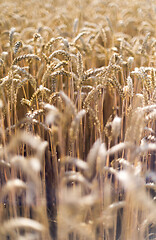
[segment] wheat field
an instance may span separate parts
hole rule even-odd
[[[73,0],[69,1],[55,0],[4,0],[0,0],[0,135],[0,240],[152,240],[156,239],[156,86],[156,0],[128,0],[124,2],[120,0]]]

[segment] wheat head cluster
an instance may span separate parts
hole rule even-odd
[[[81,0],[64,1],[60,0],[1,0],[0,5],[0,177],[0,240],[147,240],[156,239],[156,89],[156,0],[150,0]]]

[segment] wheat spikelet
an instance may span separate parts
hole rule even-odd
[[[142,110],[138,111],[140,110],[135,110],[132,114],[130,121],[130,124],[128,128],[127,129],[125,137],[125,141],[126,141],[130,142],[129,141],[134,143],[139,144],[139,143],[141,139],[142,134],[144,127],[145,124],[144,119],[144,112]]]
[[[62,37],[58,37],[56,38],[51,38],[49,42],[45,45],[45,50],[49,50],[52,45],[54,45],[55,42],[56,44],[56,42],[61,40],[64,44],[64,46],[68,49],[69,48],[69,44],[67,40],[68,39],[66,39]]]
[[[6,77],[1,79],[2,82],[0,83],[1,91],[3,88],[3,91],[6,91],[8,98],[12,99],[10,98],[12,98],[13,101],[14,99],[14,93],[16,89],[17,86],[21,80],[21,76],[17,74],[13,76],[13,73],[12,75],[11,70]]]
[[[67,163],[68,164],[72,164],[79,168],[83,170],[87,170],[88,168],[88,164],[82,160],[81,159],[73,158],[69,156],[67,156],[63,158],[62,161],[65,165]],[[74,174],[76,173],[75,171]],[[73,173],[72,171],[71,173]]]
[[[77,71],[80,81],[82,81],[83,77],[83,63],[82,56],[80,52],[78,52],[77,55]]]
[[[152,120],[155,120],[156,116],[156,109],[155,109],[145,117],[145,119],[147,122],[147,123]]]
[[[31,102],[27,99],[22,98],[21,100],[21,104],[24,105],[29,106],[27,107],[31,108]]]
[[[131,69],[134,61],[134,57],[129,57],[127,61],[129,69],[130,71]]]
[[[61,100],[59,94],[59,92],[55,92],[51,94],[49,98],[49,103],[52,104],[54,104],[52,103],[58,99]]]
[[[42,60],[36,55],[34,54],[26,54],[15,58],[12,63],[12,65],[15,65],[19,62],[26,59],[26,60],[30,60],[34,59],[40,61]]]
[[[67,77],[71,75],[67,70],[66,72],[63,68],[62,70],[57,71],[51,74],[52,78],[54,78],[60,75],[63,75]]]
[[[28,119],[33,119],[38,117],[39,116],[45,115],[43,114],[45,113],[44,109],[39,109],[31,112],[27,112],[26,117],[30,118]]]
[[[151,70],[151,78],[152,88],[155,89],[156,85],[155,72],[153,68]]]
[[[63,39],[61,38],[63,37],[59,37],[55,38],[51,38],[49,42],[45,45],[45,49],[47,50],[56,42]]]
[[[49,89],[45,87],[42,86],[44,85],[40,85],[38,89],[37,87],[37,89],[33,94],[30,100],[30,104],[33,105],[33,104],[36,100],[39,101],[43,101],[43,98],[47,100],[48,100],[48,94],[49,96],[51,92],[50,89]]]
[[[9,180],[3,187],[1,191],[1,199],[2,199],[8,194],[12,191],[13,191],[17,190],[15,191],[24,190],[26,189],[26,185],[22,180],[18,179],[13,179],[15,180]]]
[[[17,41],[14,46],[14,52],[16,55],[20,47],[21,48],[23,46],[23,42],[21,41]]]
[[[42,80],[41,81],[43,85],[47,80],[47,79],[52,71],[53,71],[53,69],[55,65],[55,63],[51,63],[47,68],[47,69],[43,75]]]
[[[76,182],[83,185],[84,186],[90,189],[91,189],[91,185],[82,174],[71,171],[70,172],[66,172],[65,175],[64,181],[62,182],[66,183],[71,182]]]
[[[144,140],[148,142],[149,143],[156,143],[156,137],[152,135],[148,135],[150,136],[144,138]]]
[[[147,42],[150,36],[150,32],[149,34],[148,32],[144,39],[142,44],[141,53],[141,54],[145,54],[146,52],[147,46]]]
[[[55,135],[58,131],[58,129],[56,126],[55,128],[53,127],[52,129],[45,124],[35,119],[32,119],[32,123],[37,126],[40,126],[42,129],[50,134],[52,134],[53,137],[55,131]]]
[[[143,68],[141,68],[141,71],[143,75],[143,79],[145,86],[146,90],[149,92],[151,92],[152,86],[152,84],[150,76],[149,77]]]
[[[99,96],[99,89],[97,88],[93,88],[88,94],[83,104],[84,108],[87,109],[91,104],[91,102],[92,104],[94,100],[94,104],[96,102]]]
[[[4,222],[3,225],[2,225],[0,230],[1,234],[6,235],[4,234],[9,233],[16,229],[28,229],[33,230],[38,232],[42,232],[45,231],[45,227],[40,223],[34,220],[20,217],[18,218],[14,218]]]
[[[109,87],[109,85],[117,90],[117,91],[122,98],[125,98],[125,94],[122,88],[122,87],[118,81],[115,76],[112,78],[110,78],[106,79],[106,85],[108,85]]]
[[[155,109],[156,108],[156,104],[150,104],[152,105],[142,107],[141,109],[141,107],[137,109],[140,110],[141,110],[145,113],[147,113]]]
[[[75,38],[73,42],[75,43],[80,39],[81,39],[82,36],[89,34],[89,32],[82,32],[78,34]]]
[[[33,38],[34,43],[35,42],[39,39],[41,39],[41,35],[38,33],[34,33]]]
[[[15,135],[17,136],[14,136],[6,147],[5,151],[9,151],[8,152],[17,148],[17,147],[20,143],[24,143],[28,145],[38,153],[44,152],[45,147],[46,149],[47,143],[48,142],[42,142],[40,138],[40,137],[35,136],[27,132],[20,132],[20,131]],[[38,156],[40,160],[41,156],[42,155]]]
[[[78,133],[79,124],[81,120],[86,113],[86,112],[84,109],[82,110],[79,112],[78,112],[76,116],[73,120],[71,124],[71,126],[69,130],[70,137],[73,139],[75,139]]]
[[[100,67],[102,68],[90,69],[86,71],[85,71],[84,75],[84,79],[87,79],[95,75],[98,77],[99,75],[99,77],[103,75],[106,71],[106,67]]]
[[[15,167],[17,168],[15,169],[19,169],[23,171],[22,172],[26,174],[28,178],[29,176],[30,178],[36,186],[38,186],[39,180],[37,173],[41,170],[41,164],[39,160],[40,159],[34,158],[27,159],[19,155],[20,156],[16,156],[11,159],[11,165]],[[29,188],[29,185],[26,187]]]
[[[97,220],[98,223],[101,223],[102,222],[106,228],[111,228],[113,224],[113,222],[114,212],[115,212],[121,208],[124,208],[126,204],[126,202],[125,201],[122,201],[118,202],[111,204],[103,211],[101,215]]]
[[[121,128],[121,118],[117,116],[116,115],[111,124],[112,130],[111,128],[112,132],[112,136],[117,138],[120,134]]]
[[[60,119],[61,115],[59,111],[55,106],[48,104],[44,104],[44,108],[47,110],[49,110],[49,112],[46,117],[46,123],[49,124],[55,124],[55,121],[58,123]]]
[[[60,95],[61,97],[64,101],[66,105],[66,106],[71,113],[74,115],[72,116],[76,116],[76,113],[77,111],[74,104],[66,94],[62,91],[60,91]]]
[[[64,61],[60,61],[60,63],[56,64],[53,69],[53,71],[57,70],[58,68],[68,66],[68,62]]]
[[[112,119],[113,121],[113,117],[111,114],[107,121],[104,128],[104,132],[106,137],[110,139],[112,139],[111,125]]]
[[[89,114],[90,120],[90,126],[92,126],[92,123],[97,126],[97,129],[100,130],[100,122],[97,116],[96,111],[92,108],[88,106],[86,110],[86,112],[90,113]]]
[[[88,167],[89,169],[85,171],[84,172],[84,176],[90,181],[92,181],[94,178],[96,174],[96,161],[98,154],[101,144],[101,141],[99,140],[97,140],[94,144],[89,153],[87,156],[87,161]]]
[[[67,77],[71,76],[70,72],[66,71],[63,69],[61,69],[61,70],[53,72],[50,76],[51,78],[52,83],[51,88],[52,92],[55,92],[56,90],[56,80],[57,76],[63,76]]]
[[[27,81],[29,81],[31,85],[35,90],[36,88],[36,81],[32,75],[25,70],[25,68],[20,67],[16,65],[13,65],[12,68],[13,69],[15,73],[20,73],[26,77],[27,79]]]
[[[64,61],[63,61],[61,62],[56,65],[53,63],[49,65],[46,71],[43,76],[41,81],[43,85],[44,83],[45,85],[45,83],[48,79],[49,76],[53,78],[51,79],[53,79],[58,76],[60,75],[69,76],[70,76],[70,74],[67,70],[66,72],[62,67],[62,69],[58,71],[54,71],[61,67],[65,66],[68,64]]]
[[[9,75],[7,75],[7,76],[1,79],[0,80],[1,81],[0,86],[3,87],[8,87],[8,84],[10,88],[11,82],[10,84],[11,80],[9,79]]]
[[[111,155],[118,152],[123,150],[124,149],[129,149],[127,148],[133,149],[134,147],[134,145],[130,142],[128,142],[124,141],[126,142],[122,142],[118,144],[117,144],[109,149],[108,149],[106,153],[107,155]]]
[[[78,30],[79,20],[80,19],[76,18],[74,19],[73,28],[73,33],[77,33]]]
[[[50,65],[50,61],[48,57],[45,53],[42,52],[42,56],[45,61],[47,65]]]
[[[15,28],[11,28],[10,32],[9,33],[9,39],[10,47],[14,46],[13,45],[13,40],[14,34],[16,30]]]
[[[61,56],[67,61],[68,61],[72,58],[70,58],[70,54],[67,52],[63,50],[58,50],[54,51],[49,57],[49,60],[53,60],[51,59],[58,57],[56,56]]]
[[[133,97],[133,82],[131,77],[129,75],[127,79],[128,93],[130,97]]]

